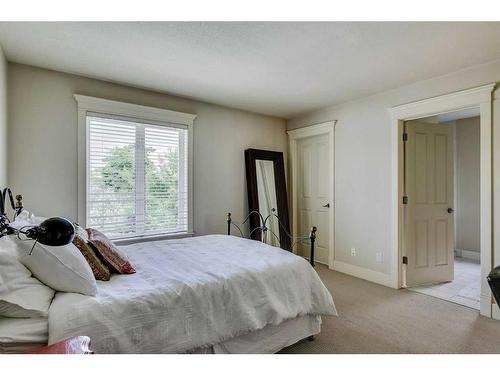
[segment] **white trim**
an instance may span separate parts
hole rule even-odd
[[[297,175],[297,141],[301,139],[325,134],[329,136],[330,147],[329,152],[330,165],[332,170],[333,183],[330,183],[330,199],[331,209],[329,213],[330,228],[329,229],[329,244],[330,244],[328,265],[331,269],[334,263],[335,253],[335,142],[335,126],[338,120],[333,120],[323,123],[309,126],[293,130],[287,132],[289,138],[291,181],[290,187],[292,198],[291,204],[292,210],[292,235],[295,237],[299,236],[297,225],[297,184],[298,180]]]
[[[401,239],[400,212],[402,204],[401,199],[401,185],[399,177],[400,157],[400,130],[402,121],[406,121],[467,108],[480,107],[480,122],[481,134],[480,138],[481,152],[480,182],[481,200],[481,300],[481,314],[491,317],[491,293],[487,284],[486,277],[492,266],[492,153],[492,115],[491,111],[492,99],[492,93],[495,88],[496,84],[489,84],[483,86],[444,95],[398,106],[389,109],[391,118],[392,156],[391,201],[391,286],[395,288],[403,287],[401,257],[402,251],[400,244]]]
[[[461,249],[455,249],[455,256],[461,258],[473,260],[479,263],[480,261],[480,252],[476,251],[465,250]]]
[[[74,97],[78,104],[78,109],[86,110],[86,111],[123,116],[133,117],[139,119],[157,121],[177,124],[192,125],[197,115],[168,110],[160,108],[140,105],[99,98],[75,94]]]
[[[75,94],[74,97],[77,103],[78,126],[77,133],[78,161],[77,165],[78,175],[78,190],[77,205],[78,211],[77,215],[79,224],[85,227],[86,223],[86,200],[88,185],[87,171],[88,147],[88,137],[87,112],[102,114],[121,116],[168,125],[180,125],[188,130],[188,234],[193,232],[193,155],[194,121],[197,115],[168,110],[160,108],[140,105],[93,97]]]
[[[487,85],[477,87],[426,99],[397,106],[388,109],[393,119],[396,118],[406,121],[432,116],[444,113],[453,112],[462,109],[477,107],[480,103],[487,102],[491,102],[491,96],[496,84],[492,83]]]
[[[320,261],[316,259],[315,260],[315,264],[321,264],[326,266],[332,269],[328,264],[322,261]],[[308,261],[311,259],[307,256],[301,256]]]
[[[491,307],[492,313],[491,317],[494,319],[500,320],[500,310],[497,304],[493,301],[492,302],[491,306],[488,306],[486,303],[484,307],[485,308]],[[483,307],[483,301],[487,301],[486,296],[481,295],[481,310]]]
[[[338,261],[334,261],[333,266],[333,270],[359,278],[364,279],[371,282],[383,285],[388,287],[392,287],[392,275],[376,271],[343,262]]]
[[[127,238],[113,240],[113,243],[117,245],[124,246],[137,243],[144,242],[159,241],[164,240],[179,239],[192,237],[196,235],[193,233],[170,233],[168,234],[157,235],[145,236],[139,236]]]

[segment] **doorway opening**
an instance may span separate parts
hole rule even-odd
[[[457,111],[411,120],[404,123],[404,196],[406,201],[403,208],[404,232],[404,242],[403,251],[407,261],[405,267],[405,283],[410,290],[429,295],[479,310],[481,291],[480,240],[480,111],[479,106]]]
[[[492,169],[493,161],[492,138],[492,99],[496,84],[490,84],[438,96],[389,108],[391,119],[392,144],[391,223],[391,285],[396,288],[406,287],[406,266],[404,256],[408,256],[405,252],[405,236],[404,213],[405,207],[403,203],[404,197],[403,168],[404,170],[403,151],[404,143],[402,138],[404,123],[416,119],[447,113],[455,112],[459,110],[479,107],[480,111],[480,258],[481,278],[480,315],[500,319],[500,310],[497,305],[492,303],[492,295],[487,281],[487,277],[492,268],[493,260],[493,210]]]

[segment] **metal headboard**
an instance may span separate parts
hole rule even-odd
[[[314,258],[315,243],[317,228],[313,225],[308,236],[301,236],[295,237],[287,231],[275,213],[275,209],[273,208],[271,213],[265,217],[259,212],[255,210],[250,212],[242,222],[236,222],[233,220],[230,212],[227,213],[227,234],[231,236],[231,227],[233,226],[237,228],[241,237],[246,238],[241,227],[246,224],[249,219],[252,215],[258,215],[260,220],[261,225],[252,229],[249,234],[248,238],[252,238],[254,232],[261,230],[262,235],[260,240],[264,243],[268,235],[273,235],[280,242],[280,237],[270,229],[267,225],[270,218],[276,218],[278,221],[279,227],[290,240],[291,248],[286,250],[292,251],[294,247],[298,244],[308,240],[310,241],[310,257],[309,261],[311,266],[315,267]]]

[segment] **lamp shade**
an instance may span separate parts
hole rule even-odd
[[[41,244],[49,246],[62,246],[72,242],[75,234],[75,230],[73,224],[67,219],[60,217],[53,217],[44,221],[38,226],[30,229],[26,231],[27,237],[37,240]]]

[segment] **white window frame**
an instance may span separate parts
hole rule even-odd
[[[89,143],[87,120],[87,115],[97,114],[119,116],[133,119],[144,122],[151,122],[155,124],[164,123],[166,126],[179,125],[186,128],[188,132],[188,158],[187,162],[188,194],[188,224],[187,233],[180,234],[164,234],[145,236],[137,236],[129,239],[116,241],[114,242],[128,243],[167,238],[190,236],[194,234],[193,229],[193,126],[196,115],[192,114],[145,106],[99,98],[75,94],[74,97],[77,103],[78,121],[78,191],[77,214],[79,224],[85,227],[87,225],[86,221],[87,211],[87,197],[88,183],[87,166]]]

